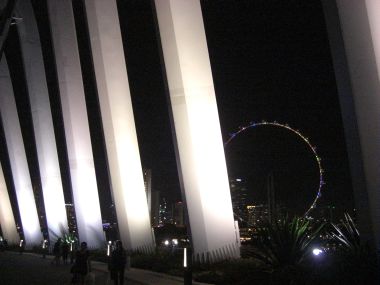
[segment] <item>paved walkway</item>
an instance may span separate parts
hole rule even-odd
[[[130,281],[136,282],[136,284],[153,285],[177,285],[184,284],[183,278],[155,272],[134,268],[129,269],[131,270],[126,271],[126,279]],[[92,266],[93,270],[96,270],[100,272],[106,272],[108,273],[107,269],[107,265],[103,263],[93,261]],[[210,284],[201,283],[193,281],[193,285],[208,285]]]
[[[21,255],[15,252],[4,251],[6,252],[0,252],[0,284],[3,285],[51,285],[55,284],[60,285],[67,285],[71,283],[71,276],[70,271],[71,265],[61,265],[57,266],[51,264],[52,257],[48,256],[44,259],[41,255],[26,253]],[[131,285],[176,285],[183,284],[183,278],[168,275],[140,269],[132,268],[126,272],[126,284]],[[94,284],[99,285],[105,285],[112,284],[109,279],[109,275],[106,264],[100,262],[92,261],[92,275],[95,281]],[[203,283],[193,282],[194,285],[201,285]]]

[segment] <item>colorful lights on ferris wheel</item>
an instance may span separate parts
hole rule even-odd
[[[308,138],[303,135],[300,131],[295,129],[291,127],[287,124],[281,124],[276,121],[270,122],[264,120],[260,122],[250,122],[248,125],[239,127],[238,131],[231,133],[229,138],[224,144],[225,148],[237,135],[249,129],[261,126],[270,126],[282,128],[290,131],[295,134],[304,141],[312,152],[317,163],[319,171],[319,182],[317,194],[308,210],[305,212],[304,217],[307,217],[312,209],[316,208],[317,203],[318,199],[322,196],[322,188],[325,183],[323,179],[323,175],[324,171],[322,167],[321,161],[321,157],[317,154],[316,147],[311,144]]]

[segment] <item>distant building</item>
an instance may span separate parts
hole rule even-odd
[[[150,212],[151,224],[154,228],[155,227],[159,225],[160,209],[160,192],[158,191],[152,191],[151,200],[151,214]]]
[[[154,227],[159,225],[160,207],[160,193],[161,192],[152,190],[152,171],[149,169],[145,169],[143,170],[144,180],[144,184],[147,200],[149,213],[150,217],[151,225],[152,226]]]
[[[261,225],[265,222],[268,221],[269,214],[267,205],[261,204],[259,205],[248,205],[247,208],[247,212],[248,216],[247,220],[248,222],[248,226],[251,228],[256,227]]]
[[[177,202],[174,204],[173,213],[173,223],[177,226],[184,226],[184,206],[182,202]]]
[[[169,206],[165,198],[162,198],[159,208],[159,225],[169,224],[173,222],[172,215],[172,210]]]
[[[230,179],[230,187],[232,203],[234,215],[235,220],[238,220],[239,224],[239,227],[246,227],[246,225],[248,217],[247,209],[248,201],[248,190],[246,186],[246,184],[244,180],[239,178],[233,178],[235,179]]]

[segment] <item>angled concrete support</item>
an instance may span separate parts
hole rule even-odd
[[[92,0],[85,0],[85,4],[97,87],[100,105],[112,187],[111,187],[116,210],[120,237],[127,248],[136,250],[151,251],[154,246],[144,185],[143,176],[130,94],[128,78],[124,54],[118,15],[116,1]]]
[[[0,223],[3,234],[3,238],[6,239],[9,244],[17,244],[19,241],[19,235],[17,231],[16,225],[11,205],[7,188],[4,177],[3,170],[0,163]]]
[[[380,123],[380,2],[376,0],[350,1],[340,0],[333,1],[325,0],[323,1],[333,58],[345,129],[352,174],[356,206],[358,210],[359,227],[365,239],[371,240],[380,254]]]
[[[0,0],[0,61],[3,55],[4,46],[12,20],[12,16],[17,2],[17,0]]]
[[[23,233],[27,247],[31,247],[40,243],[43,237],[42,236],[34,197],[28,165],[17,112],[9,70],[4,56],[0,63],[0,111],[4,129],[5,137],[7,143],[8,151],[11,167],[21,219],[23,229]]]
[[[59,237],[68,232],[67,218],[57,152],[55,137],[49,100],[46,80],[39,35],[30,0],[18,1],[16,11],[22,20],[17,26],[20,38],[21,47],[24,64],[33,122],[42,187],[45,209],[50,241],[53,242]]]
[[[210,63],[200,4],[200,1],[174,0],[155,0],[155,4],[168,84],[176,138],[179,168],[183,189],[183,195],[186,201],[191,231],[191,235],[195,259],[203,261],[214,261],[229,258],[239,257],[239,244],[237,232],[234,223],[230,192],[222,139]]]
[[[89,247],[98,248],[104,246],[104,237],[101,218],[99,198],[96,180],[92,148],[85,99],[79,55],[71,0],[63,0],[61,1],[48,1],[48,6],[58,77],[64,124],[72,185],[79,237],[81,241],[86,241]]]

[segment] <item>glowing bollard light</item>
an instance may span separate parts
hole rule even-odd
[[[313,255],[315,256],[319,256],[323,251],[322,250],[318,248],[314,248],[312,251]]]
[[[210,64],[200,2],[195,0],[155,0],[155,5],[170,96],[170,100],[173,117],[172,125],[175,130],[175,134],[179,166],[182,183],[182,194],[187,205],[192,243],[192,247],[195,259],[204,262],[212,262],[229,258],[236,258],[240,256],[239,243],[234,222],[230,192],[222,138]]]
[[[42,249],[46,249],[48,241],[45,239],[42,244]]]
[[[110,240],[107,245],[107,256],[110,256],[112,242]]]
[[[21,255],[24,251],[25,247],[25,243],[23,239],[21,239],[19,245],[19,252]]]
[[[187,249],[185,246],[184,250],[183,265],[184,268],[187,268]]]
[[[186,247],[184,248],[183,257],[184,277],[184,285],[189,285],[193,284],[192,281],[192,257],[191,248],[186,248]]]
[[[48,251],[48,240],[44,239],[43,243],[42,244],[42,254],[43,258],[46,258],[46,254]]]

